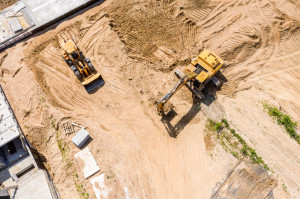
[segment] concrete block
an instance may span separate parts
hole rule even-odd
[[[83,128],[81,128],[77,134],[72,138],[72,142],[79,148],[81,148],[86,142],[90,137],[89,133]]]

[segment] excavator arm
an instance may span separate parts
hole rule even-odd
[[[179,80],[176,84],[161,100],[157,105],[157,109],[159,114],[164,114],[164,107],[165,103],[167,103],[170,98],[179,90],[183,87],[182,86],[186,84],[189,79],[187,76],[185,76],[180,79]]]
[[[179,80],[176,84],[172,89],[172,90],[167,93],[161,100],[157,105],[157,110],[160,115],[163,115],[164,113],[164,106],[168,101],[176,92],[182,88],[182,86],[186,86],[197,98],[201,99],[203,98],[203,94],[192,88],[189,82],[197,76],[197,74],[192,72],[187,75],[183,74],[180,70],[176,70],[175,73],[176,77],[180,79]]]

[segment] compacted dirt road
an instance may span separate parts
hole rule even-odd
[[[208,117],[219,122],[224,117],[256,151],[270,168],[271,180],[254,185],[268,190],[267,196],[271,198],[300,198],[300,146],[285,131],[283,127],[277,125],[264,110],[263,102],[279,107],[296,121],[300,120],[300,26],[300,4],[295,0],[188,0],[165,0],[161,1],[149,0],[107,0],[102,4],[63,22],[43,33],[21,42],[1,53],[1,83],[28,138],[40,152],[43,160],[62,198],[83,198],[87,192],[90,198],[96,198],[89,180],[85,180],[74,158],[74,154],[79,151],[71,142],[72,135],[65,135],[61,125],[69,120],[86,127],[93,139],[88,145],[106,179],[105,183],[109,191],[108,198],[125,198],[127,190],[129,198],[204,198],[217,197],[224,182],[235,168],[241,168],[239,161],[206,135],[205,124]],[[170,101],[177,115],[171,120],[163,120],[156,112],[155,102],[170,90],[177,80],[173,72],[177,69],[183,69],[202,48],[207,48],[219,54],[225,62],[225,66],[218,76],[224,85],[218,90],[209,85],[205,93],[206,99],[199,104],[193,104],[191,93],[184,87]],[[88,95],[61,57],[58,42],[61,38],[74,39],[104,78],[105,85],[93,93]],[[252,181],[246,185],[240,176],[240,189],[247,190]],[[248,190],[248,197],[260,198],[265,197]]]

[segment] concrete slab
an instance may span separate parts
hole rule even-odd
[[[17,13],[22,9],[26,7],[24,3],[22,2],[18,2],[18,4],[17,2],[13,8],[14,13]]]
[[[15,118],[12,116],[10,116],[6,118],[1,121],[0,122],[0,133],[1,133],[7,130],[7,129],[12,127],[16,125],[17,124]]]
[[[1,110],[8,107],[9,105],[6,99],[4,98],[0,98],[0,111]],[[2,96],[0,93],[0,97]]]
[[[9,168],[8,170],[11,176],[12,175],[18,175],[27,169],[31,167],[34,167],[33,162],[34,161],[31,156],[27,156],[27,157],[23,159],[15,165]]]
[[[12,110],[8,107],[7,107],[4,109],[0,110],[0,121],[2,121],[9,117],[13,116]]]
[[[18,127],[18,124],[15,118],[14,119],[14,114],[10,106],[2,89],[0,87],[0,147],[12,140],[20,136],[20,132],[21,133]]]
[[[10,7],[0,11],[0,50],[5,48],[30,35],[57,22],[62,19],[74,13],[80,9],[97,1],[98,0],[47,0],[49,1],[41,0],[20,0]]]
[[[1,131],[0,134],[0,147],[12,140],[20,136],[21,133],[17,125],[13,126],[12,126],[5,130],[6,131]]]
[[[90,137],[89,133],[83,128],[81,128],[77,134],[72,138],[72,142],[79,148],[81,148]]]
[[[27,9],[24,3],[20,2],[18,2],[12,6],[0,11],[0,28],[1,32],[0,37],[0,43],[2,43],[0,46],[5,46],[3,43],[23,33],[31,27],[27,22],[26,18],[30,18],[30,16],[25,16],[29,12],[22,12]]]
[[[75,0],[77,1],[71,0],[46,0],[48,1],[42,0],[22,0],[29,8],[30,9],[37,24],[37,26],[40,26],[48,23],[55,19],[60,17],[73,10],[90,2],[90,0]]]
[[[23,30],[23,29],[18,19],[19,18],[14,17],[16,18],[13,18],[8,21],[10,26],[15,33],[16,33]]]
[[[15,195],[14,196],[13,199],[51,199],[53,198],[48,186],[48,182],[46,176],[42,170],[38,169],[33,169],[20,178],[19,179],[18,185],[18,189],[13,190],[9,191],[11,196]]]
[[[86,147],[86,148],[75,154],[75,157],[81,170],[83,171],[84,176],[86,179],[88,178],[97,172],[101,170],[100,169],[95,160],[88,147]]]
[[[105,173],[104,173],[100,175],[96,177],[95,177],[90,180],[93,186],[94,192],[96,196],[97,199],[107,199],[108,197],[108,195],[111,190],[112,189],[107,188],[104,183],[105,179]]]

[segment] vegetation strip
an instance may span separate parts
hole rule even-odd
[[[85,188],[83,184],[77,182],[80,182],[79,177],[77,173],[76,173],[74,178],[72,174],[76,172],[76,169],[70,158],[70,149],[67,142],[60,136],[62,136],[60,132],[59,126],[53,118],[53,116],[50,117],[51,121],[51,124],[56,133],[56,135],[57,145],[60,151],[62,158],[62,159],[65,163],[65,168],[67,172],[67,174],[65,175],[69,176],[71,175],[74,181],[74,184],[79,195],[81,199],[87,199],[89,198],[89,194]]]
[[[267,110],[268,114],[277,121],[277,124],[284,127],[287,133],[289,133],[290,137],[296,140],[299,145],[300,143],[300,135],[296,133],[297,122],[293,122],[290,116],[286,114],[285,114],[280,110],[277,108],[267,104],[262,105],[264,106],[265,110]]]
[[[239,159],[245,158],[249,158],[252,162],[258,164],[262,166],[269,171],[269,167],[264,162],[261,157],[257,155],[256,151],[248,145],[244,139],[233,129],[230,126],[227,120],[222,118],[221,122],[216,122],[210,119],[208,119],[206,124],[206,128],[211,132],[217,132],[217,134],[214,134],[216,138],[220,143],[225,150],[230,152],[233,156]]]

